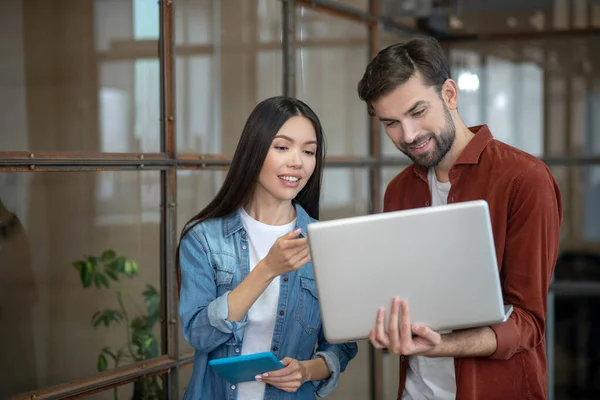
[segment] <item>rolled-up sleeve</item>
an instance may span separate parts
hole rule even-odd
[[[510,216],[507,223],[506,242],[501,274],[505,303],[513,305],[514,311],[506,322],[491,326],[497,337],[497,347],[491,359],[508,359],[520,351],[532,349],[542,341],[544,336],[547,296],[559,249],[559,232],[562,219],[562,205],[559,188],[545,167],[536,167],[524,172],[516,182],[512,191]]]
[[[319,343],[316,351],[312,358],[322,357],[325,361],[330,371],[330,376],[326,379],[312,382],[316,395],[321,398],[325,397],[338,387],[340,376],[345,370],[350,361],[355,357],[358,351],[358,347],[356,343],[352,342],[340,344],[331,344],[325,339],[322,327],[319,336]]]
[[[240,344],[243,338],[244,329],[247,323],[247,315],[240,322],[228,321],[228,301],[229,291],[218,297],[215,276],[215,271],[205,250],[200,237],[195,230],[191,230],[183,238],[180,244],[179,265],[181,272],[181,283],[179,312],[184,338],[194,348],[202,353],[208,354],[223,343]]]

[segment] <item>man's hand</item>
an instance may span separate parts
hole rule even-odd
[[[430,351],[441,343],[441,335],[428,327],[415,325],[411,324],[409,309],[407,302],[394,297],[392,304],[388,325],[386,331],[384,320],[385,314],[382,308],[378,310],[376,321],[376,328],[371,330],[369,337],[373,346],[378,349],[386,348],[395,354],[400,355],[422,355]],[[402,315],[399,316],[400,310]]]
[[[279,370],[269,372],[262,375],[257,375],[255,380],[264,382],[287,392],[296,392],[306,381],[310,380],[308,374],[308,370],[304,363],[288,357],[287,357],[282,360],[282,362],[285,367]]]

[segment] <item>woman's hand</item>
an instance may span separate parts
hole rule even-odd
[[[265,268],[274,276],[278,276],[298,269],[310,261],[310,256],[307,238],[297,238],[301,232],[301,228],[289,233],[277,239],[267,255],[262,261]]]
[[[306,382],[310,380],[309,372],[305,363],[286,356],[282,361],[282,362],[285,367],[279,370],[269,372],[262,375],[257,375],[256,380],[269,384],[281,390],[288,392],[295,392]]]

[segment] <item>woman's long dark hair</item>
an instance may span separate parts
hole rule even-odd
[[[315,169],[304,188],[299,192],[294,201],[303,207],[309,215],[315,219],[319,218],[319,204],[323,164],[323,160],[325,155],[323,130],[319,119],[312,109],[303,102],[297,99],[283,96],[276,96],[264,100],[257,105],[249,116],[241,135],[228,172],[223,185],[213,200],[201,211],[187,222],[180,236],[180,241],[196,225],[208,219],[226,217],[249,202],[254,192],[262,166],[275,136],[284,124],[291,118],[295,116],[303,116],[311,121],[316,133],[317,144]],[[179,244],[176,255],[178,287],[181,287],[181,277],[179,265]]]

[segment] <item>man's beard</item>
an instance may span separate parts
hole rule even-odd
[[[456,134],[456,130],[449,109],[445,106],[445,125],[441,132],[437,135],[432,132],[421,136],[417,138],[410,144],[396,144],[397,148],[406,155],[418,166],[427,169],[435,167],[441,162],[450,150],[454,142]],[[417,143],[421,143],[429,139],[433,140],[432,148],[425,153],[414,155],[410,152],[409,146]]]

